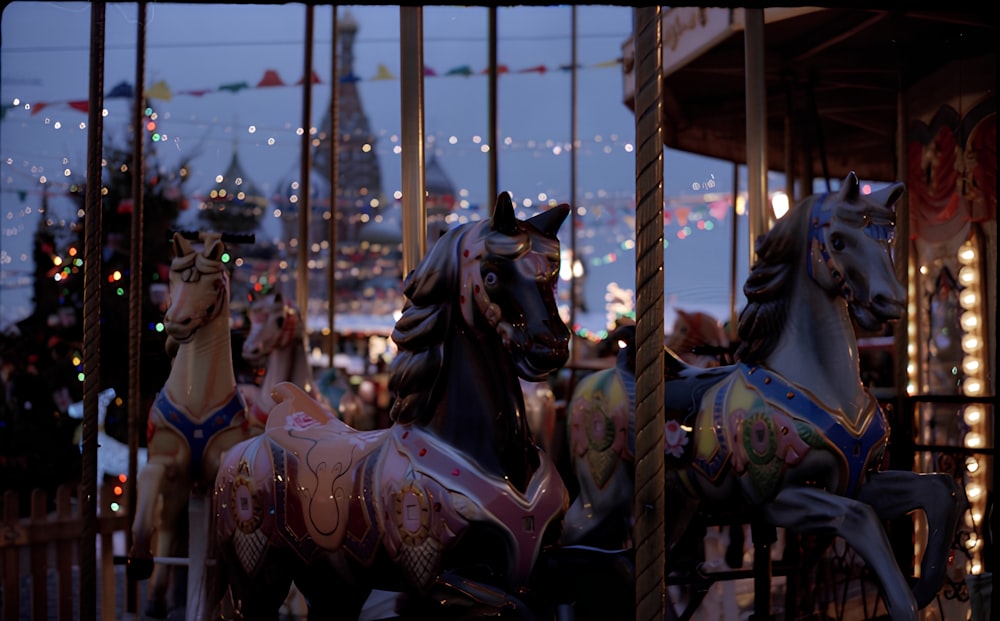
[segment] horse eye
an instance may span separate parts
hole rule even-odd
[[[845,242],[842,236],[838,234],[836,234],[831,237],[831,247],[836,251],[843,251],[845,247]]]
[[[496,273],[491,271],[486,273],[484,277],[484,284],[487,286],[492,287],[497,285],[499,279]]]

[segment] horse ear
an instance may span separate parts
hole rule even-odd
[[[540,213],[530,218],[528,221],[544,233],[552,237],[556,236],[560,227],[570,212],[570,206],[564,203]]]
[[[500,232],[509,235],[513,235],[517,229],[517,224],[513,206],[510,196],[507,192],[503,192],[498,195],[491,221],[491,230]]]
[[[860,194],[860,186],[858,177],[854,171],[850,171],[844,181],[840,189],[838,196],[842,202],[855,202]]]
[[[879,205],[887,207],[893,207],[905,191],[905,184],[899,182],[895,182],[875,192],[871,192],[870,199]]]
[[[206,247],[203,254],[207,258],[216,261],[221,261],[225,246],[220,237],[208,237],[206,240]]]
[[[282,305],[284,304],[284,299],[282,294],[279,290],[275,294],[274,300],[275,304]]]
[[[181,257],[192,253],[193,251],[191,244],[181,233],[175,232],[173,236],[173,244],[175,257]]]

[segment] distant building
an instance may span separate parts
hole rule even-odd
[[[329,104],[318,127],[309,178],[310,194],[309,248],[310,272],[309,287],[310,313],[320,325],[325,325],[329,301],[333,299],[337,314],[385,318],[402,307],[402,237],[399,206],[385,196],[376,152],[377,138],[372,131],[357,88],[358,78],[354,71],[354,43],[359,27],[348,9],[338,20],[338,69],[337,136],[333,137],[333,126]],[[294,265],[298,258],[300,195],[300,180],[286,180],[280,182],[272,204],[281,211],[281,227],[284,250],[289,266],[285,271],[287,293],[294,294]],[[444,231],[456,203],[454,186],[436,158],[432,156],[425,170],[428,240],[433,241]],[[331,206],[331,146],[335,137],[337,158],[337,189],[334,239],[330,231]],[[336,247],[336,288],[331,297],[328,286],[328,264],[332,245]]]

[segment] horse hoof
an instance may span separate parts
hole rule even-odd
[[[139,581],[149,579],[152,575],[154,563],[151,558],[141,558],[129,557],[126,566],[126,574],[129,579]]]

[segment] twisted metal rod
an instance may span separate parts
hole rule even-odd
[[[663,619],[666,597],[664,574],[665,552],[664,525],[664,431],[663,372],[664,362],[663,339],[664,330],[663,233],[663,142],[661,130],[662,98],[662,58],[661,7],[636,8],[636,214],[636,289],[637,293],[636,352],[635,444],[636,450],[633,542],[636,552],[636,620]]]
[[[141,369],[142,347],[142,304],[144,288],[143,274],[144,196],[144,112],[145,100],[142,87],[145,81],[146,21],[146,1],[138,2],[136,26],[136,86],[133,107],[133,150],[131,167],[132,175],[131,193],[133,204],[131,227],[129,274],[129,348],[128,435],[127,439],[129,448],[127,490],[127,515],[135,516],[140,424],[142,418]],[[126,587],[126,612],[135,612],[138,604],[137,581],[129,578]],[[126,529],[126,549],[130,550],[133,542],[131,529]]]
[[[83,336],[84,379],[83,388],[82,470],[80,507],[83,525],[79,551],[80,585],[80,621],[89,621],[96,618],[96,583],[97,489],[96,481],[98,421],[98,396],[100,389],[100,325],[102,260],[101,247],[102,225],[102,154],[105,28],[105,2],[96,2],[91,5],[90,59],[90,87],[89,91],[87,167],[85,205]]]

